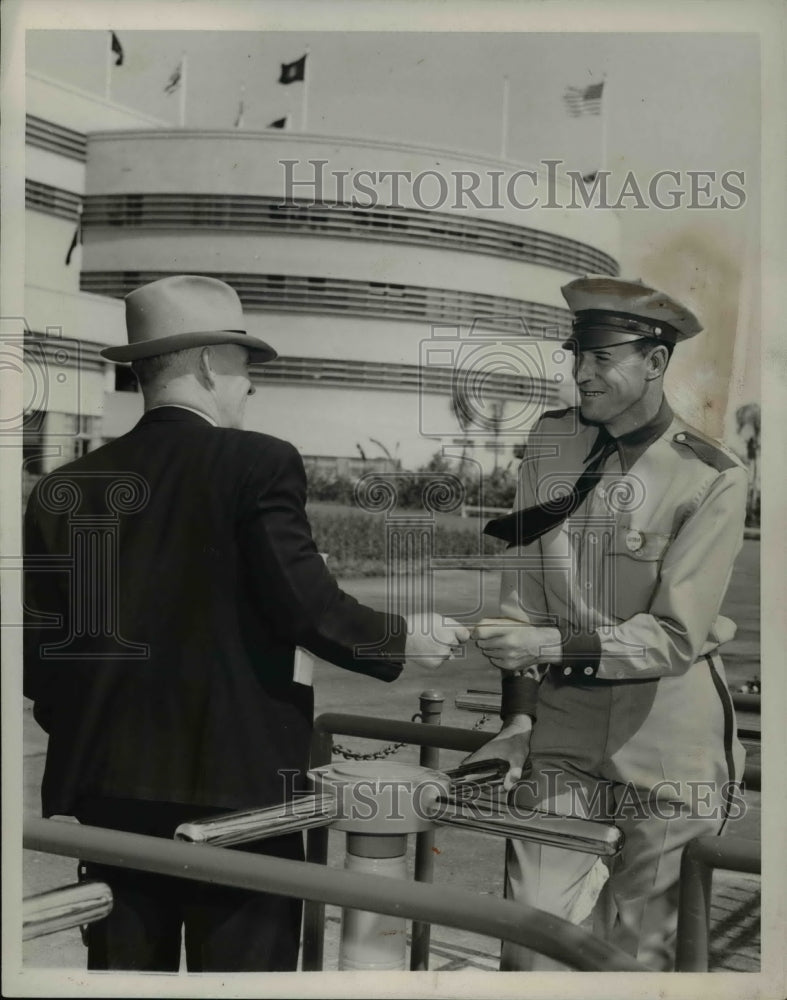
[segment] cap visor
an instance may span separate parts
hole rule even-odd
[[[600,328],[598,329],[583,330],[563,343],[562,348],[573,350],[578,348],[582,350],[590,350],[616,346],[634,342],[644,339],[652,339],[654,344],[660,342],[655,338],[647,338],[643,333],[636,333],[628,334],[619,330],[605,330]]]

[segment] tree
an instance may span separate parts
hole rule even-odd
[[[750,403],[739,407],[736,411],[737,432],[745,447],[745,452],[749,467],[749,488],[747,502],[747,511],[746,524],[751,525],[758,525],[760,518],[760,458],[761,436],[761,409],[757,403]]]

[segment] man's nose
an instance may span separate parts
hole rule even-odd
[[[589,380],[593,374],[593,367],[591,359],[587,355],[579,354],[576,358],[574,364],[574,378],[577,383],[581,383]]]

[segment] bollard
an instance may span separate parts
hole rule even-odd
[[[416,881],[431,883],[433,879],[435,834],[434,830],[428,830],[417,834],[416,839],[414,876]],[[412,927],[410,966],[411,971],[426,971],[429,967],[429,955],[431,931],[430,925],[414,920]],[[441,721],[444,698],[443,693],[435,690],[426,690],[420,696],[420,705],[419,716],[422,724],[440,725]],[[419,761],[420,766],[438,770],[440,761],[439,747],[421,746]]]
[[[436,770],[387,761],[343,762],[309,770],[318,796],[334,793],[338,818],[331,826],[347,833],[347,854],[345,866],[349,871],[384,875],[399,879],[407,879],[406,851],[408,835],[432,829],[431,816],[450,789],[450,778]],[[365,911],[344,909],[343,913],[339,965],[340,970],[404,970],[406,966],[406,922],[404,918]]]
[[[345,908],[342,912],[342,923],[339,962],[339,971],[377,971],[404,970],[406,966],[406,921],[404,917],[378,914],[368,911]],[[406,860],[407,840],[405,835],[387,836],[348,833],[345,869],[357,873],[379,875],[406,880],[408,876]]]

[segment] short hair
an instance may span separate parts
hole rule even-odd
[[[180,350],[164,353],[132,362],[131,368],[141,388],[144,389],[159,380],[165,375],[171,378],[186,374],[193,370],[202,348],[188,348]]]
[[[636,347],[643,357],[647,355],[649,351],[657,347],[662,346],[666,348],[667,352],[667,361],[665,365],[665,371],[671,359],[675,344],[668,341],[657,341],[652,338],[647,337],[638,339],[635,343]]]

